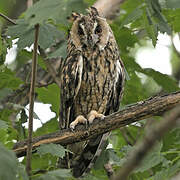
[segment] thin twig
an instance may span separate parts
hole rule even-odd
[[[13,24],[14,25],[16,25],[16,22],[15,22],[11,19],[5,15],[1,13],[0,12],[0,16],[7,20],[9,22]]]
[[[180,116],[180,106],[179,106],[175,108],[169,113],[165,116],[164,120],[161,121],[156,127],[149,130],[143,140],[135,146],[134,150],[128,157],[127,161],[123,164],[121,169],[118,173],[113,179],[114,180],[126,180],[128,176],[142,161],[148,152],[150,151],[157,141],[158,140],[162,138],[164,134],[174,127],[179,120]]]
[[[36,80],[37,64],[37,54],[38,44],[39,28],[39,24],[35,25],[35,35],[34,48],[33,52],[32,69],[31,81],[30,92],[30,96],[29,100],[30,104],[29,113],[28,133],[27,148],[27,155],[26,170],[28,175],[30,176],[31,174],[31,165],[32,147],[32,141],[33,123],[33,114],[35,94],[35,84]]]
[[[153,115],[157,115],[169,110],[173,108],[178,104],[180,104],[180,92],[175,92],[177,93],[172,93],[168,95],[158,96],[149,99],[144,101],[139,102],[120,111],[105,117],[102,124],[102,121],[95,121],[87,128],[86,128],[82,125],[77,126],[74,132],[69,129],[63,130],[49,134],[48,134],[34,138],[33,139],[33,147],[34,151],[40,144],[55,143],[65,145],[90,139],[99,135],[121,127],[123,127],[132,123],[148,117],[152,117]],[[16,143],[14,147],[14,151],[18,157],[24,156],[27,146],[27,140]]]

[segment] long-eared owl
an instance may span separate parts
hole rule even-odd
[[[104,18],[100,17],[98,12],[94,7],[88,8],[88,14],[84,15],[76,13],[72,13],[73,21],[72,27],[69,33],[67,51],[68,55],[64,62],[61,73],[60,114],[59,119],[60,129],[71,128],[73,130],[78,123],[92,123],[95,118],[99,119],[103,124],[103,119],[105,116],[117,111],[119,106],[122,95],[125,76],[124,73],[124,66],[120,58],[117,44],[111,29]],[[76,143],[67,147],[73,154],[69,153],[66,157],[66,159],[60,160],[60,166],[73,168],[73,176],[78,177],[89,170],[99,155],[107,137],[106,133],[88,141]]]

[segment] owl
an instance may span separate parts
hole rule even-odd
[[[92,123],[94,119],[97,119],[103,123],[104,117],[114,112],[118,111],[123,91],[125,76],[123,63],[120,58],[117,44],[112,31],[106,20],[100,16],[96,8],[92,7],[88,9],[88,14],[84,15],[76,13],[72,14],[73,23],[68,38],[67,57],[64,62],[61,72],[60,108],[59,121],[60,129],[65,129],[70,128],[74,130],[77,124],[80,123],[88,124]],[[67,153],[65,158],[59,161],[59,166],[61,167],[72,168],[73,174],[76,178],[81,176],[90,170],[106,143],[105,142],[108,136],[108,132],[106,134],[98,136],[90,140],[73,144],[67,147],[72,153]]]

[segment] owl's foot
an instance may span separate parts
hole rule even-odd
[[[91,124],[94,120],[96,118],[104,119],[106,117],[102,114],[101,114],[94,110],[90,110],[92,111],[88,114],[88,122]]]
[[[70,129],[73,130],[74,130],[77,125],[80,124],[85,124],[87,128],[87,125],[88,121],[90,125],[94,120],[96,118],[104,119],[106,117],[102,114],[101,114],[94,110],[90,110],[92,111],[88,114],[88,119],[87,119],[82,115],[77,116],[77,117],[70,125]]]
[[[77,116],[75,120],[70,124],[70,129],[73,130],[74,130],[77,125],[77,124],[81,123],[82,124],[86,124],[87,126],[87,119],[82,115],[78,115],[80,116]]]

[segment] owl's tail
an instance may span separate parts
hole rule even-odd
[[[106,148],[107,144],[107,138],[109,137],[110,133],[111,132],[109,132],[105,134],[92,139],[89,141],[81,155],[76,161],[73,166],[73,176],[77,178],[78,177],[83,176],[90,171],[93,166],[103,150]]]

